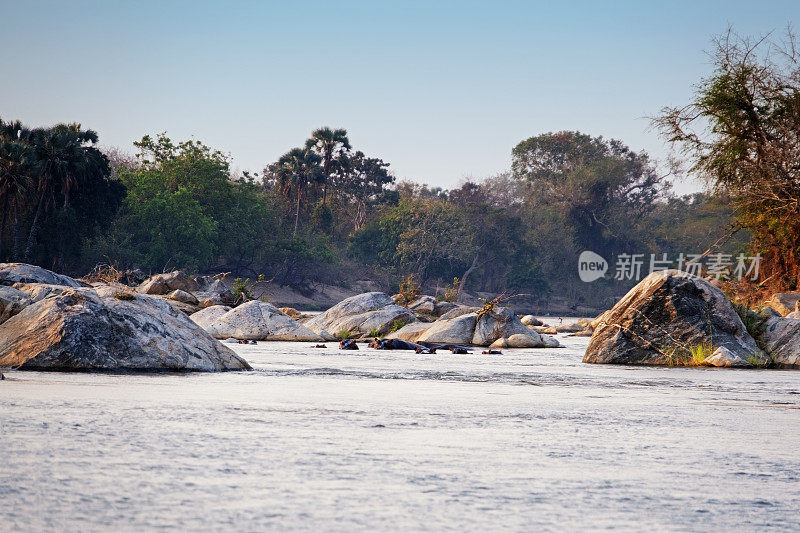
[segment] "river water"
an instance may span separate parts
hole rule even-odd
[[[205,530],[443,531],[620,529],[697,530],[795,530],[800,524],[800,377],[797,371],[756,371],[584,365],[580,361],[588,339],[561,337],[566,349],[508,350],[501,356],[439,354],[423,356],[412,353],[315,349],[304,343],[261,343],[255,346],[234,346],[255,368],[254,372],[175,375],[124,375],[6,372],[7,380],[0,382],[0,530],[140,531],[162,529]]]

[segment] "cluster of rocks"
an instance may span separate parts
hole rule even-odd
[[[780,303],[785,316],[772,306],[760,311],[740,310],[742,317],[721,290],[706,280],[675,270],[652,273],[631,290],[610,310],[599,316],[593,323],[595,328],[583,360],[587,363],[604,363],[658,365],[699,365],[729,367],[765,367],[800,368],[800,312],[796,316],[787,303],[798,305],[800,294],[795,295],[792,302],[787,294],[776,296],[770,304]]]
[[[447,302],[436,302],[432,296],[423,296],[409,305],[408,309],[414,311],[416,320],[411,320],[397,330],[390,333],[386,338],[396,338],[412,342],[445,343],[484,346],[495,348],[525,348],[556,347],[560,345],[556,339],[539,333],[531,326],[524,324],[522,320],[508,308],[497,308],[484,312],[482,308],[463,306]],[[421,304],[427,307],[422,321],[417,313]],[[433,304],[433,312],[428,311]]]
[[[248,363],[214,338],[182,312],[165,300],[127,290],[122,286],[100,282],[89,284],[31,265],[16,263],[0,263],[0,366],[30,369],[98,371],[214,371],[250,369]]]
[[[234,295],[222,280],[215,277],[207,276],[192,278],[179,269],[173,272],[154,275],[141,283],[135,290],[140,293],[165,299],[181,310],[189,314],[196,312],[203,308],[219,305],[234,306]]]

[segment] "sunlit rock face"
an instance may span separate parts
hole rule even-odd
[[[325,339],[319,334],[288,316],[271,304],[257,300],[254,300],[232,309],[223,312],[226,306],[217,306],[209,307],[190,316],[214,337],[220,339],[233,338],[247,340],[321,341]]]
[[[344,331],[349,331],[367,335],[373,334],[382,335],[389,333],[396,324],[404,324],[417,321],[415,315],[406,308],[395,304],[391,297],[385,293],[375,292],[361,294],[345,299],[324,312],[311,318],[305,322],[305,326],[317,333],[328,332],[334,334]]]
[[[732,355],[743,360],[764,364],[769,360],[757,346],[729,301],[721,290],[703,279],[675,270],[652,273],[627,293],[597,324],[583,359],[587,363],[606,363],[660,365],[683,364],[688,361],[692,347],[709,346],[713,351],[722,346]]]

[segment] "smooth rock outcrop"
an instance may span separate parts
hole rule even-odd
[[[178,302],[184,303],[192,305],[198,305],[199,303],[197,297],[192,294],[182,290],[176,289],[168,294],[167,297]]]
[[[800,368],[800,320],[792,318],[774,317],[767,320],[764,326],[764,331],[760,338],[771,358],[774,366],[781,368]]]
[[[416,321],[416,317],[409,309],[395,304],[392,298],[388,294],[377,292],[370,292],[361,294],[345,299],[324,312],[309,319],[304,323],[306,327],[319,334],[324,331],[336,334],[343,331],[356,332],[365,335],[375,334],[380,335],[386,334],[398,323],[406,324]]]
[[[478,346],[488,346],[499,338],[509,338],[515,335],[527,335],[539,340],[539,346],[544,346],[540,341],[538,333],[533,331],[523,324],[517,316],[509,308],[501,308],[491,312],[484,313],[477,321],[473,337],[471,343]]]
[[[30,305],[0,326],[0,365],[31,369],[75,371],[214,371],[250,369],[247,362],[209,335],[185,315],[163,300],[141,295],[120,299],[117,287],[99,286],[94,288],[75,288],[48,296]]]
[[[322,336],[286,315],[273,305],[259,300],[254,300],[236,307],[212,320],[202,320],[204,329],[217,339],[233,338],[247,340],[266,340],[307,341],[316,342],[326,340]],[[208,312],[207,308],[199,313]]]
[[[691,348],[703,344],[710,344],[715,350],[721,346],[740,359],[766,363],[768,359],[748,333],[740,318],[721,290],[703,279],[675,270],[652,273],[632,289],[598,322],[583,359],[587,363],[606,363],[656,365],[688,364]]]
[[[58,274],[40,267],[23,263],[0,263],[0,285],[12,285],[16,283],[40,283],[77,288],[85,285],[68,276]]]
[[[532,315],[526,315],[522,317],[521,318],[520,320],[524,325],[529,326],[541,326],[544,324],[534,316]]]
[[[408,324],[407,324],[398,330],[385,336],[388,339],[398,339],[410,342],[417,342],[422,334],[426,332],[432,325],[432,323],[427,322],[413,322]]]
[[[467,345],[471,343],[475,332],[475,328],[477,321],[477,314],[473,312],[464,314],[451,318],[447,318],[443,317],[428,326],[430,326],[417,340],[417,342],[424,342],[458,344]]]
[[[0,324],[17,314],[23,309],[32,303],[31,297],[26,293],[12,287],[0,285]]]
[[[145,294],[158,295],[165,295],[173,291],[178,290],[186,292],[194,292],[200,290],[197,282],[182,271],[177,270],[172,272],[155,275],[143,282],[138,288],[138,292]]]
[[[200,326],[205,329],[210,324],[224,315],[232,309],[232,307],[221,305],[216,305],[214,306],[207,307],[190,315],[190,319]]]
[[[733,353],[725,347],[721,346],[702,362],[703,366],[724,367],[746,368],[754,366],[749,362],[738,355]]]
[[[507,346],[510,348],[537,348],[544,347],[545,345],[540,336],[536,333],[531,331],[529,334],[519,334],[519,333],[510,335],[507,339]]]
[[[32,302],[37,302],[49,296],[61,294],[71,289],[72,287],[60,285],[56,285],[40,283],[15,283],[13,287],[27,294],[31,298]]]

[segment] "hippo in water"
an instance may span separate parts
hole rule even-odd
[[[375,338],[370,343],[368,347],[381,350],[410,350],[425,349],[428,347],[399,339],[381,339]]]
[[[501,351],[492,349],[490,349],[486,351],[481,352],[483,353],[481,354],[500,355],[503,353]]]
[[[471,353],[471,349],[466,346],[454,344],[445,344],[423,342],[424,346],[433,350],[448,350],[455,354],[466,354]]]
[[[348,339],[340,341],[339,345],[339,349],[344,350],[359,350],[355,340],[351,339]]]

